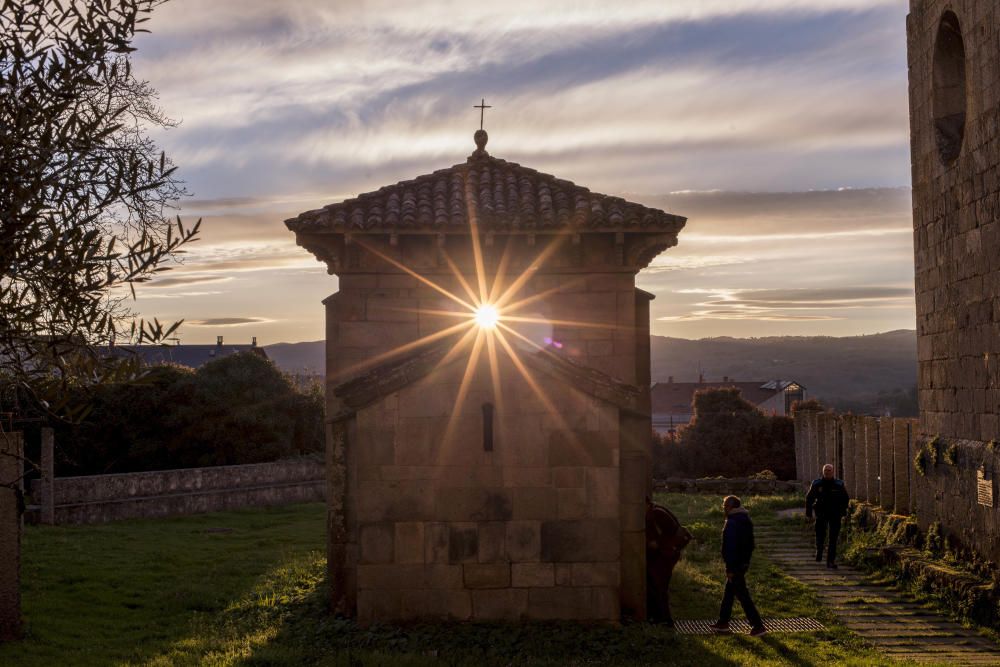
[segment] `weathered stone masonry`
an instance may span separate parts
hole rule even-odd
[[[990,0],[913,1],[908,19],[908,37],[914,234],[919,372],[920,429],[924,434],[987,442],[1000,436],[1000,216],[1000,127],[1000,5]],[[954,130],[960,133],[957,153],[947,139]]]
[[[936,521],[995,562],[1000,560],[998,509],[981,503],[977,495],[977,477],[992,490],[995,458],[989,444],[1000,437],[1000,154],[1000,5],[993,0],[912,0],[907,18],[916,295],[919,370],[918,393],[920,406],[919,447],[932,440],[945,449],[954,446],[958,465],[938,468],[926,478],[911,479],[910,496],[922,527]]]
[[[978,441],[936,439],[933,443],[919,434],[917,420],[886,417],[881,418],[826,414],[820,416],[800,411],[795,415],[797,465],[802,467],[806,480],[818,478],[825,463],[834,463],[853,498],[876,505],[896,514],[914,515],[923,529],[935,522],[962,547],[970,550],[989,561],[1000,564],[1000,523],[996,507],[980,503],[980,487],[987,489],[990,496],[996,491],[992,473],[1000,462],[1000,450]],[[822,446],[823,455],[809,446],[814,435]],[[825,453],[839,443],[834,457]],[[922,460],[919,469],[915,461],[919,454]],[[822,431],[816,427],[820,423],[828,424]],[[979,474],[985,470],[985,480]]]
[[[365,622],[423,617],[461,619],[572,618],[616,620],[625,615],[642,618],[645,611],[644,499],[650,488],[649,295],[634,287],[635,273],[675,241],[685,219],[604,195],[488,155],[484,135],[477,133],[478,150],[463,163],[288,220],[298,241],[339,276],[339,291],[327,298],[328,526],[332,608]],[[448,329],[472,316],[441,290],[468,299],[481,291],[480,266],[493,299],[513,285],[511,301],[532,300],[519,313],[543,323],[509,323],[544,350],[533,349],[511,333],[505,337],[517,351],[515,363],[498,339],[483,342],[478,364],[468,364],[475,343]]]

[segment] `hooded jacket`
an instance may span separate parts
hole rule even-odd
[[[736,572],[745,572],[749,567],[751,558],[755,545],[754,540],[753,525],[748,512],[744,507],[733,508],[728,512],[722,533],[722,545],[721,554],[726,566],[727,571]]]

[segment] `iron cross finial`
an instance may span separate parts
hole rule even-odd
[[[480,129],[483,130],[484,117],[484,113],[486,108],[492,108],[492,105],[485,105],[485,99],[482,97],[480,105],[476,105],[472,108],[479,108],[481,112],[481,122]]]

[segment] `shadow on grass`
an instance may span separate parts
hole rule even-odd
[[[477,665],[652,664],[720,666],[782,664],[872,664],[868,650],[852,644],[843,630],[811,635],[783,635],[757,639],[744,636],[679,636],[660,626],[629,624],[621,626],[566,623],[481,624],[477,623],[428,623],[360,628],[353,622],[328,615],[323,542],[325,508],[317,505],[74,529],[45,529],[32,534],[30,575],[31,619],[38,634],[13,653],[0,646],[0,663],[23,665],[73,664],[214,665],[428,665],[473,663]],[[714,499],[683,497],[682,521],[700,527],[675,580],[675,615],[679,618],[712,618],[721,597],[723,575],[717,549],[722,517]],[[754,565],[754,593],[765,610],[786,609],[793,615],[813,604],[802,588],[794,586],[764,558]],[[763,514],[776,500],[750,507]]]

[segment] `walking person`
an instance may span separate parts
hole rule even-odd
[[[827,551],[827,568],[836,569],[836,553],[842,518],[846,513],[850,499],[843,481],[835,477],[835,472],[833,464],[824,464],[822,471],[822,478],[813,481],[806,498],[806,516],[812,519],[815,513],[816,562],[822,562],[824,547],[828,531],[829,535]]]
[[[753,525],[748,512],[742,505],[741,500],[735,496],[729,496],[724,499],[723,508],[726,518],[722,534],[722,557],[725,563],[727,580],[718,621],[710,626],[714,630],[720,632],[728,632],[731,618],[734,599],[738,599],[751,626],[750,636],[760,636],[768,632],[750,595],[746,582],[746,575],[754,548],[754,538]]]

